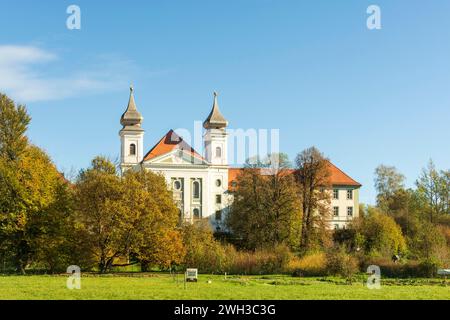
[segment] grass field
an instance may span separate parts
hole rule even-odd
[[[382,287],[378,290],[370,290],[364,285],[362,280],[349,285],[343,280],[335,278],[295,278],[287,276],[268,276],[228,277],[226,281],[223,276],[217,276],[199,275],[199,283],[188,283],[184,286],[182,275],[178,275],[178,281],[168,274],[143,274],[139,275],[114,275],[104,276],[88,275],[81,278],[81,290],[70,290],[66,288],[66,276],[0,276],[0,300],[45,299],[51,300],[74,299],[179,299],[205,300],[214,299],[226,300],[233,299],[293,299],[297,300],[306,299],[333,299],[337,300],[348,299],[439,299],[450,300],[450,283],[444,285],[440,279],[400,280],[387,279],[382,281]]]

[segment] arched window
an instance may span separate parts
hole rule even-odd
[[[200,185],[199,181],[194,181],[193,184],[193,198],[195,199],[199,199],[200,197]]]
[[[132,155],[136,155],[136,146],[135,144],[131,144],[130,147],[129,154]]]
[[[222,157],[222,151],[220,147],[216,147],[216,157],[218,158]]]
[[[200,217],[200,210],[197,208],[196,207],[193,211],[194,220],[195,219],[199,219]]]

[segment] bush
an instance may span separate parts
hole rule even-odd
[[[421,277],[432,278],[437,276],[437,270],[441,267],[441,263],[437,260],[433,259],[428,259],[424,260],[418,264],[418,272]]]
[[[376,265],[380,267],[381,277],[392,278],[405,278],[418,277],[431,278],[436,276],[437,272],[441,265],[437,260],[431,259],[427,259],[420,261],[410,261],[402,263],[396,263],[388,259],[374,259],[366,264],[365,269],[370,265]]]
[[[268,274],[283,273],[288,267],[289,262],[292,258],[292,254],[286,246],[281,245],[271,249],[263,249],[253,252],[237,251],[228,247],[227,253],[228,255],[228,273],[235,274]]]
[[[198,268],[200,273],[223,273],[226,269],[229,259],[228,255],[231,250],[232,249],[222,246],[219,242],[214,239],[212,232],[207,224],[202,222],[194,225],[187,225],[183,227],[183,241],[186,249],[186,253],[184,261],[184,266],[187,268]]]
[[[326,275],[326,257],[325,253],[321,252],[315,252],[317,253],[312,253],[300,258],[296,257],[292,258],[289,262],[287,272],[291,273],[294,276],[322,276]]]
[[[367,255],[374,257],[390,257],[394,254],[404,253],[407,248],[405,239],[402,234],[400,226],[396,223],[394,219],[388,216],[377,209],[369,207],[367,216],[354,219],[350,226],[350,230],[344,235],[337,234],[341,237],[336,240],[343,242],[345,239],[345,243],[350,247],[355,248],[361,247]],[[352,236],[353,234],[353,239],[348,239]],[[344,239],[339,239],[345,236]]]
[[[337,275],[342,276],[349,279],[353,277],[354,274],[358,272],[358,260],[354,257],[346,253],[345,248],[340,247],[335,249],[334,249],[327,253],[326,258],[326,265],[327,271],[329,275]]]

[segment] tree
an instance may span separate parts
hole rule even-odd
[[[397,171],[395,167],[391,166],[379,165],[375,170],[375,188],[377,191],[377,205],[381,208],[386,211],[386,210],[390,203],[391,198],[396,194],[402,190],[404,190],[404,186],[405,176]]]
[[[286,244],[292,247],[298,246],[299,223],[301,216],[299,197],[292,172],[289,168],[289,162],[286,155],[272,155],[262,161],[247,161],[246,166],[237,179],[237,188],[233,194],[234,199],[227,217],[227,224],[235,236],[241,239],[241,246],[252,250],[267,247],[272,248],[279,244]],[[276,161],[271,161],[276,158]]]
[[[179,217],[177,208],[174,203],[172,194],[168,189],[164,177],[145,170],[136,171],[128,170],[123,177],[123,182],[125,185],[125,190],[124,199],[126,208],[131,209],[129,225],[129,233],[135,233],[135,239],[129,237],[127,246],[129,251],[134,253],[141,264],[143,271],[147,269],[149,265],[155,265],[167,269],[174,265],[178,265],[182,263],[185,249],[183,245],[181,232],[178,228]]]
[[[355,240],[358,240],[358,245],[362,246],[365,252],[369,255],[375,256],[390,257],[394,254],[398,254],[406,252],[406,242],[403,236],[400,226],[397,225],[394,219],[383,213],[378,209],[373,207],[369,207],[367,216],[357,218],[350,224],[349,228],[354,230]]]
[[[86,170],[81,171],[75,186],[76,219],[83,234],[82,241],[89,245],[90,253],[95,256],[100,272],[106,272],[112,265],[115,259],[122,253],[123,248],[119,243],[123,235],[122,229],[120,228],[121,220],[125,218],[121,216],[121,196],[123,188],[117,175],[114,165],[105,158],[98,157],[93,160],[90,168]]]
[[[0,158],[10,161],[16,160],[23,152],[28,145],[28,141],[25,135],[26,131],[31,119],[26,110],[25,106],[21,105],[15,105],[15,103],[5,95],[0,93]]]
[[[420,177],[416,182],[418,192],[425,200],[427,204],[426,212],[428,213],[430,222],[433,223],[436,216],[447,213],[448,211],[449,186],[447,174],[440,175],[435,166],[432,160],[430,160],[427,167],[423,169]]]
[[[25,106],[17,105],[5,95],[0,94],[0,236],[0,250],[5,265],[9,265],[17,271],[24,273],[27,266],[33,263],[43,263],[48,266],[52,264],[51,270],[55,267],[49,255],[43,252],[52,252],[51,256],[61,256],[59,252],[63,238],[63,228],[66,224],[66,219],[69,212],[68,208],[70,195],[66,183],[47,154],[36,146],[30,144],[25,134],[30,121]]]
[[[440,196],[440,198],[443,204],[443,213],[445,213],[450,216],[450,170],[444,170],[440,172],[441,179],[439,180],[441,181],[439,190]]]
[[[411,237],[410,242],[410,249],[412,252],[414,258],[425,259],[427,260],[432,259],[438,259],[441,261],[446,258],[447,251],[448,251],[446,239],[442,232],[440,228],[428,221],[422,221],[414,237]]]
[[[301,245],[304,250],[308,250],[312,249],[316,246],[321,246],[328,245],[330,240],[329,222],[331,218],[330,206],[331,202],[331,187],[329,166],[329,162],[319,150],[314,147],[311,147],[298,154],[296,160],[297,171],[296,172],[296,178],[300,191],[300,196],[303,215],[301,233]]]
[[[42,237],[49,234],[53,234],[53,238],[60,234],[60,227],[66,213],[66,203],[63,199],[67,191],[64,181],[47,155],[36,146],[28,145],[14,161],[0,160],[0,176],[1,184],[0,191],[2,200],[0,203],[2,215],[0,223],[0,231],[1,247],[10,247],[12,262],[16,270],[24,273],[26,268],[36,257],[37,251],[41,251],[52,244],[48,242],[41,244]]]
[[[168,249],[170,245],[176,248],[180,247],[181,237],[177,235],[175,229],[177,222],[178,214],[170,193],[167,189],[164,178],[148,171],[127,171],[121,178],[117,174],[114,164],[102,157],[98,157],[93,160],[90,168],[81,172],[75,187],[76,191],[76,208],[77,220],[83,235],[83,242],[87,243],[91,253],[95,258],[98,264],[98,268],[101,273],[108,272],[113,266],[123,266],[137,263],[142,260],[144,264],[148,262],[166,264],[168,260],[181,261],[177,256],[177,249]],[[168,251],[160,253],[163,247]],[[130,261],[130,257],[135,257],[134,261]],[[172,241],[169,245],[165,241]]]

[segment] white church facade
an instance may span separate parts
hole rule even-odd
[[[123,114],[120,121],[122,128],[119,133],[121,142],[121,155],[120,159],[122,172],[127,170],[144,168],[163,175],[169,188],[173,191],[174,200],[179,208],[181,221],[192,222],[198,219],[208,219],[214,230],[224,230],[223,221],[232,199],[230,192],[241,169],[237,168],[231,168],[228,163],[228,135],[227,130],[228,122],[220,112],[217,95],[215,92],[212,109],[203,124],[204,129],[203,142],[205,155],[201,155],[172,130],[166,133],[148,152],[144,152],[144,131],[142,127],[143,118],[137,109],[132,87],[127,110]],[[330,163],[331,180],[333,187],[332,214],[331,228],[344,228],[348,222],[359,214],[359,189],[361,185]]]

